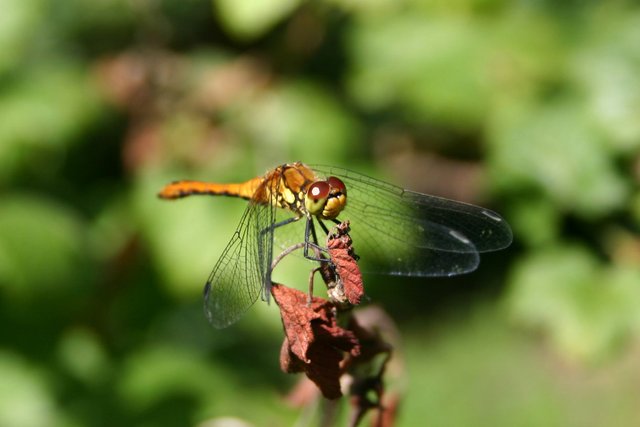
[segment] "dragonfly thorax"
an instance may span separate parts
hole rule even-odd
[[[331,220],[336,218],[346,206],[347,199],[346,188],[343,182],[339,179],[335,177],[330,177],[324,181],[316,181],[310,184],[305,195],[305,208],[310,215],[316,216],[322,219],[326,219]]]

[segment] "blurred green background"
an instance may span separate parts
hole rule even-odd
[[[458,278],[433,280],[366,277],[367,293],[397,321],[404,345],[396,351],[405,380],[401,382],[400,426],[640,426],[640,239],[640,7],[633,1],[367,0],[219,0],[0,0],[0,383],[0,427],[59,426],[196,426],[223,416],[238,417],[258,426],[304,425],[305,414],[282,399],[297,378],[279,372],[278,357],[282,335],[277,309],[260,304],[235,326],[218,332],[208,326],[202,313],[201,286],[237,224],[246,202],[240,200],[199,198],[169,203],[154,196],[167,181],[183,178],[226,181],[245,179],[293,160],[344,166],[421,191],[480,204],[501,212],[514,228],[515,242],[507,251],[485,255],[478,272]]]

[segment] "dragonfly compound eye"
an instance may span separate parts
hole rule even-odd
[[[327,182],[330,186],[330,192],[327,201],[324,206],[321,216],[324,219],[334,220],[346,206],[347,198],[347,192],[345,184],[339,178],[331,176],[327,180]]]
[[[321,214],[327,201],[331,188],[330,184],[325,181],[316,181],[309,186],[305,198],[305,206],[308,212],[313,215]]]
[[[327,179],[332,191],[330,192],[335,193],[341,193],[346,195],[346,187],[343,181],[336,177],[332,176]]]

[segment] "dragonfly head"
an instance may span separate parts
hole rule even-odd
[[[346,188],[343,182],[339,179],[335,177],[330,177],[326,180],[313,182],[309,187],[305,196],[305,206],[309,214],[317,216],[323,219],[335,219],[346,206],[347,197]]]

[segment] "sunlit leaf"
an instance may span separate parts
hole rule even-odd
[[[106,379],[110,368],[107,354],[103,345],[95,334],[86,329],[75,329],[67,332],[61,339],[58,350],[58,357],[61,363],[71,375],[91,387],[101,383]]]
[[[44,8],[45,1],[40,0],[0,0],[0,10],[4,11],[0,15],[0,74],[18,65],[22,59],[22,55],[31,41],[38,28],[45,21]]]
[[[386,16],[366,22],[355,30],[351,39],[350,49],[354,62],[353,72],[350,78],[350,85],[353,95],[368,109],[385,109],[399,104],[414,121],[419,117],[434,119],[446,124],[477,125],[487,112],[489,89],[486,79],[483,57],[486,39],[481,25],[468,20],[449,17],[440,17],[433,19],[415,14]]]
[[[0,393],[0,425],[16,427],[28,427],[53,426],[60,425],[60,421],[56,403],[52,397],[52,392],[41,371],[16,355],[5,352],[0,352]]]
[[[551,243],[560,237],[560,228],[561,214],[553,202],[546,198],[533,196],[535,195],[531,194],[521,200],[512,203],[509,213],[507,216],[517,238],[519,243],[534,246],[540,246]]]
[[[347,158],[350,146],[360,138],[360,129],[354,117],[329,93],[319,86],[303,82],[295,82],[280,87],[246,107],[246,112],[242,118],[243,124],[249,131],[253,140],[266,148],[262,159],[266,167],[272,167],[282,163],[282,159],[301,160],[311,163],[335,163],[336,159]]]
[[[270,29],[290,13],[299,4],[299,0],[263,0],[259,1],[245,0],[211,0],[220,17],[222,24],[235,36],[242,39],[250,39],[261,35]]]
[[[640,13],[632,13],[618,12],[612,16],[596,8],[591,17],[590,34],[585,38],[584,43],[573,58],[572,71],[578,85],[586,94],[590,114],[607,135],[609,143],[622,150],[633,150],[640,147],[640,121],[637,116],[640,109],[640,55],[637,47],[640,40]]]
[[[490,136],[494,166],[493,174],[499,187],[510,190],[518,188],[532,188],[544,192],[563,210],[587,217],[602,215],[620,208],[627,199],[629,189],[615,167],[613,154],[598,134],[597,130],[574,102],[568,100],[541,105],[505,109],[492,124]]]
[[[590,362],[609,356],[615,351],[626,334],[638,327],[638,317],[634,308],[640,301],[640,290],[634,285],[640,278],[640,270],[621,270],[603,267],[592,254],[579,247],[548,247],[528,257],[519,264],[513,274],[508,302],[513,318],[520,323],[544,332],[551,340],[559,351],[571,359]]]

